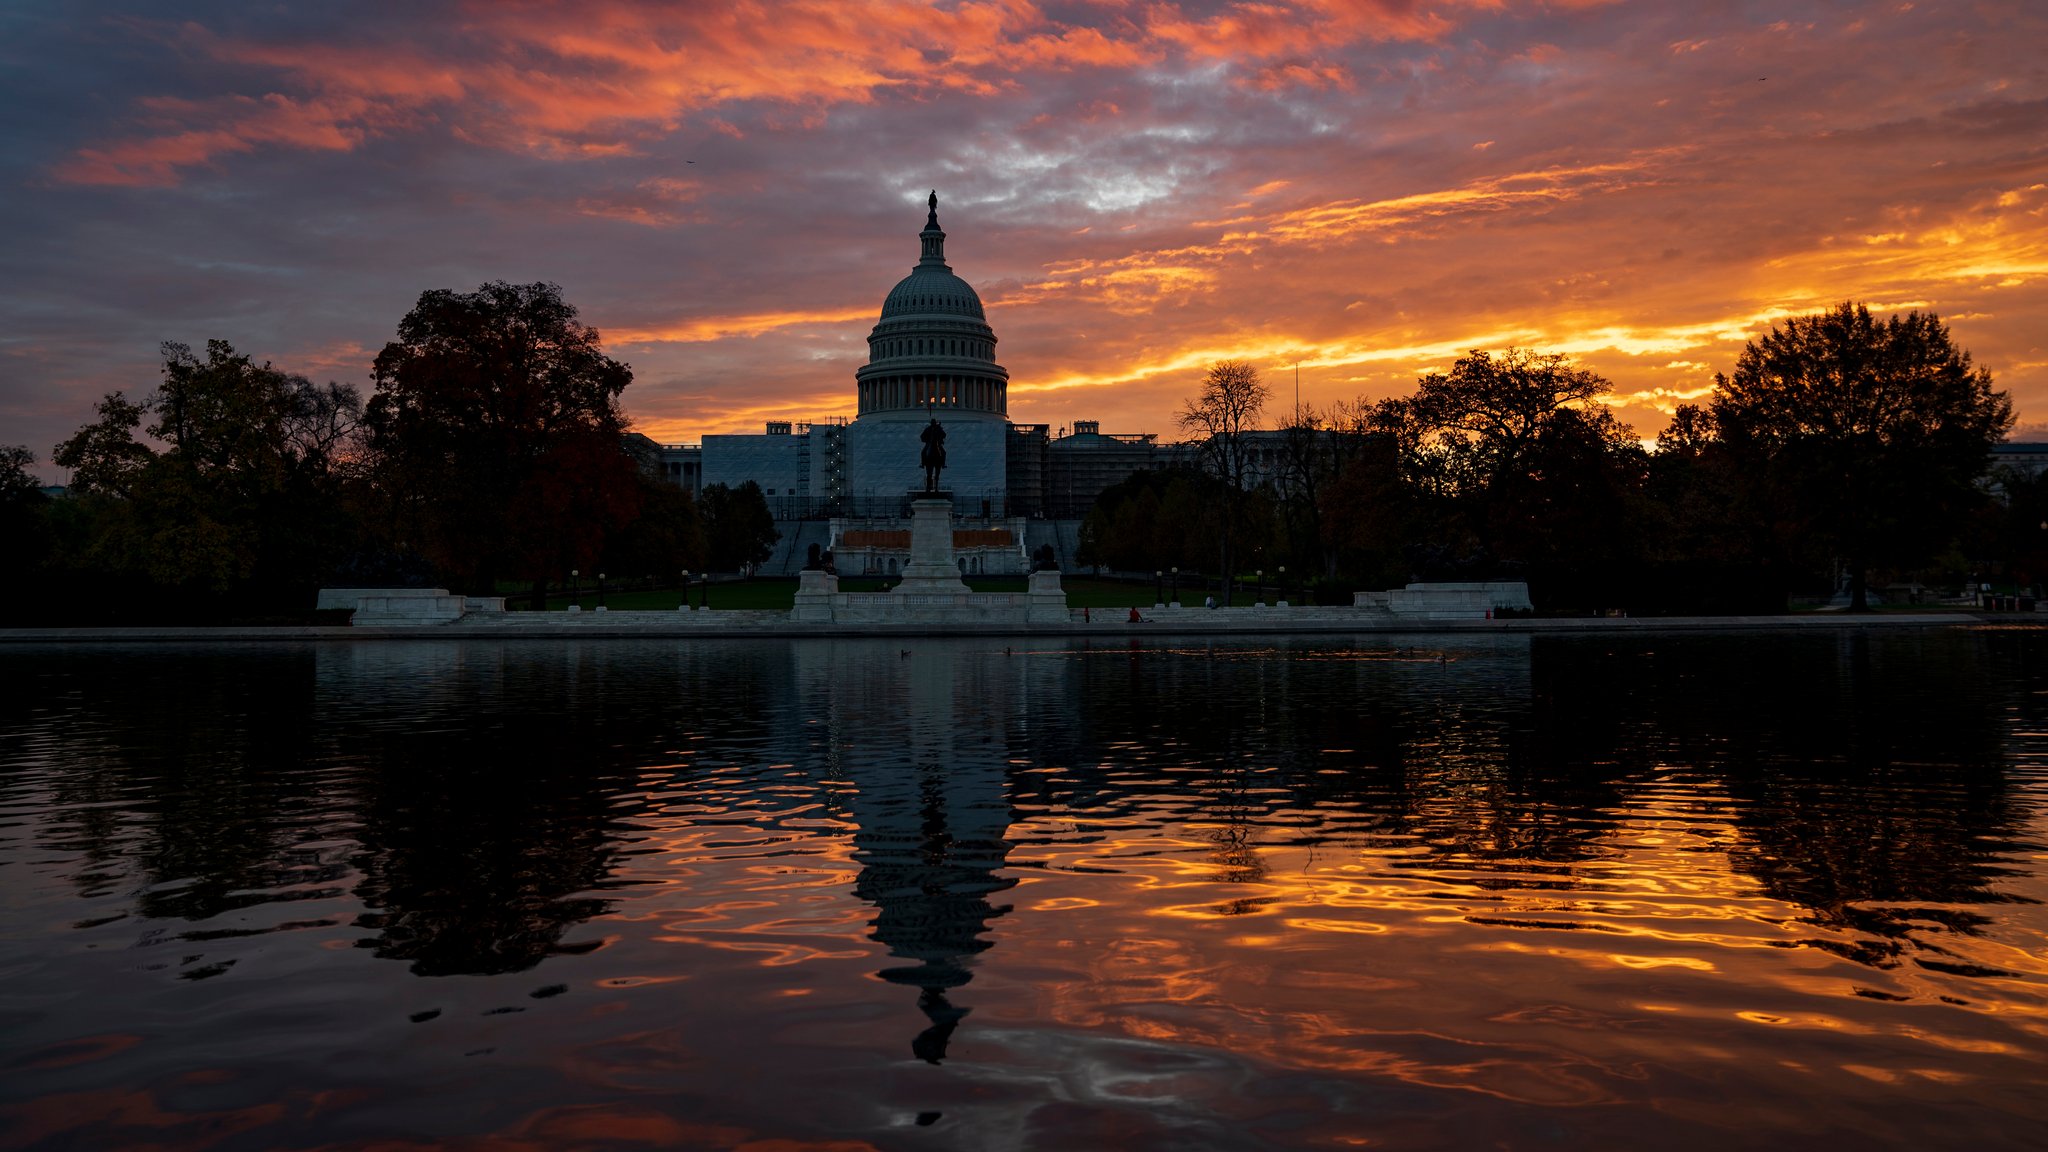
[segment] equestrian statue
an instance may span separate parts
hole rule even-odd
[[[947,435],[943,427],[934,417],[919,437],[923,444],[919,461],[925,472],[925,492],[937,493],[939,476],[946,463],[946,455],[944,444]]]

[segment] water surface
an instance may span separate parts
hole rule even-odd
[[[1395,647],[1372,639],[1089,646],[1080,641],[475,641],[0,649],[0,1146],[37,1148],[643,1148],[858,1149],[1786,1147],[1843,1138],[1876,1148],[2039,1148],[2048,1114],[2048,643],[2025,629],[1800,635],[1517,637]]]

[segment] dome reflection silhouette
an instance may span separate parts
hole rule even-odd
[[[946,644],[914,649],[910,658],[852,675],[823,651],[811,653],[819,665],[806,670],[800,655],[800,681],[817,706],[806,711],[832,722],[857,715],[861,741],[839,741],[854,786],[846,801],[855,825],[853,858],[860,867],[853,893],[874,908],[870,937],[899,962],[877,972],[889,984],[920,989],[917,1006],[929,1023],[910,1045],[917,1059],[940,1062],[959,1023],[971,1010],[948,995],[972,982],[974,958],[991,947],[989,924],[1011,908],[991,900],[1017,882],[1001,874],[1011,847],[1004,837],[1011,821],[1004,719],[1010,710],[1014,679],[988,676],[986,662]],[[891,718],[882,728],[888,739],[876,740],[878,717]]]

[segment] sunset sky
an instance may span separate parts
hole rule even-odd
[[[1465,350],[1518,344],[1573,354],[1615,382],[1618,415],[1649,437],[1772,319],[1846,301],[1938,311],[2041,434],[2048,422],[2048,12],[2041,0],[1637,3],[1594,0],[1128,0],[826,0],[784,3],[179,4],[13,1],[0,14],[0,443],[26,443],[44,461],[106,390],[149,391],[161,341],[219,338],[288,370],[369,387],[369,362],[423,289],[553,280],[637,375],[624,400],[639,429],[667,442],[852,411],[853,376],[884,294],[915,262],[927,191],[938,189],[951,264],[983,294],[1018,421],[1172,433],[1171,413],[1218,357],[1255,361],[1288,408],[1296,370],[1306,403],[1399,395]]]

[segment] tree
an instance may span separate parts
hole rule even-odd
[[[1204,559],[1216,556],[1216,527],[1213,511],[1222,499],[1221,482],[1205,473],[1178,466],[1164,469],[1137,471],[1099,493],[1082,525],[1076,561],[1120,571],[1145,573],[1176,567],[1191,575],[1204,569]]]
[[[1288,557],[1304,580],[1333,574],[1325,562],[1321,492],[1333,478],[1345,458],[1335,445],[1337,435],[1328,419],[1305,406],[1298,406],[1282,432],[1281,465],[1277,487]]]
[[[1562,354],[1542,354],[1511,347],[1497,359],[1485,351],[1472,351],[1455,363],[1449,373],[1429,373],[1420,379],[1417,393],[1410,402],[1416,422],[1428,431],[1432,449],[1445,457],[1453,485],[1469,490],[1488,487],[1528,473],[1528,458],[1565,413],[1585,411],[1612,388],[1608,381],[1592,372],[1574,367]],[[1603,407],[1591,416],[1592,426],[1602,435],[1614,432],[1619,440],[1625,433]]]
[[[469,294],[437,289],[423,293],[374,363],[375,390],[365,415],[376,478],[398,538],[414,544],[462,586],[489,594],[501,574],[543,580],[595,561],[607,532],[632,518],[636,497],[635,466],[623,443],[626,422],[618,398],[633,376],[628,366],[603,354],[599,332],[582,324],[554,285],[492,282]]]
[[[37,456],[24,446],[0,446],[0,540],[13,560],[0,567],[0,619],[22,611],[47,564],[50,547],[50,529],[47,516],[49,500],[42,489],[41,481],[32,471]]]
[[[703,523],[696,503],[689,491],[677,485],[642,473],[639,479],[639,515],[605,541],[602,571],[623,576],[662,579],[677,577],[683,570],[703,570],[706,556]]]
[[[1953,340],[1936,314],[1913,312],[1878,322],[1862,304],[1844,303],[1829,312],[1789,319],[1745,346],[1731,375],[1718,377],[1709,410],[1716,436],[1800,517],[1801,534],[1831,546],[1849,574],[1851,610],[1867,610],[1866,570],[1874,563],[1912,564],[1944,546],[1964,511],[1986,498],[1976,483],[1988,467],[1992,448],[2013,423],[2011,401]]]
[[[1499,357],[1476,350],[1459,359],[1448,372],[1423,375],[1414,396],[1376,405],[1371,423],[1395,444],[1403,470],[1432,519],[1434,539],[1420,542],[1427,557],[1418,567],[1466,576],[1516,570],[1556,591],[1611,602],[1618,576],[1633,564],[1629,517],[1640,494],[1646,458],[1632,431],[1615,419],[1600,399],[1612,386],[1597,374],[1575,367],[1564,356],[1511,348]]]
[[[780,535],[759,485],[750,479],[735,488],[722,484],[712,484],[702,490],[699,505],[710,571],[738,571],[749,565],[758,565],[769,558]]]
[[[243,585],[243,598],[294,604],[316,585],[348,534],[341,526],[340,488],[362,403],[352,388],[332,383],[322,386],[237,353],[226,341],[212,340],[202,360],[184,343],[164,343],[163,381],[155,392],[138,403],[112,392],[95,407],[99,418],[57,447],[53,460],[73,473],[71,490],[94,508],[94,526],[85,560],[103,569],[139,575],[161,585],[220,594]],[[161,452],[136,437],[137,429],[152,416],[146,435],[164,446]]]
[[[128,496],[140,471],[154,458],[154,452],[134,437],[147,411],[146,403],[130,402],[121,390],[106,394],[95,406],[96,420],[80,428],[72,437],[54,448],[53,462],[72,471],[70,490],[79,495]]]
[[[1784,611],[1790,571],[1782,559],[1796,549],[1796,533],[1787,534],[1793,522],[1776,503],[1776,493],[1767,491],[1715,435],[1711,415],[1699,405],[1680,404],[1648,460],[1642,546],[1647,565],[1629,607],[1637,614],[1679,613],[1764,615]]]
[[[1218,540],[1220,567],[1224,580],[1224,603],[1231,604],[1234,581],[1233,552],[1242,505],[1251,477],[1251,444],[1247,433],[1252,432],[1271,392],[1252,365],[1242,361],[1220,361],[1210,366],[1199,394],[1186,402],[1177,420],[1182,430],[1193,437],[1194,455],[1202,468],[1223,483]]]
[[[30,470],[36,462],[36,455],[25,446],[0,446],[0,507],[9,508],[38,505],[45,499],[40,480]]]

